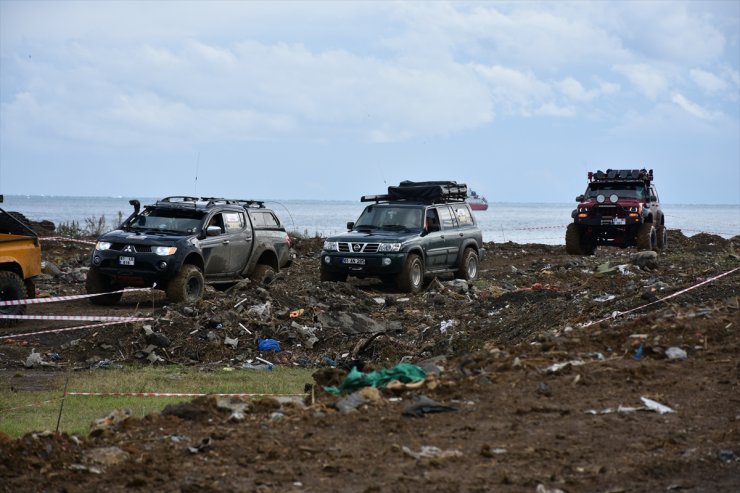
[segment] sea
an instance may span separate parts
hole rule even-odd
[[[484,242],[538,243],[556,245],[564,244],[565,229],[570,222],[574,203],[508,203],[490,202],[487,211],[475,211],[474,215],[483,232]],[[133,210],[128,197],[97,197],[30,195],[5,195],[1,207],[7,211],[17,211],[33,221],[48,220],[58,225],[76,222],[84,228],[86,220],[104,217],[109,230],[115,229],[121,218],[125,219]],[[355,221],[367,204],[355,201],[299,200],[268,200],[264,203],[276,212],[287,230],[308,237],[326,237],[346,231],[346,222]],[[663,204],[668,230],[679,229],[688,237],[704,232],[727,238],[740,235],[740,205]],[[144,205],[155,202],[156,198],[137,198]]]

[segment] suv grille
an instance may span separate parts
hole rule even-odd
[[[378,251],[379,243],[359,243],[339,242],[338,248],[340,252],[365,253],[375,253]]]
[[[135,245],[120,243],[113,243],[110,248],[112,250],[119,251],[123,251],[133,253],[150,253],[152,248],[150,245]]]

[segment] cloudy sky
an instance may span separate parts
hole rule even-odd
[[[358,199],[361,194],[379,193],[403,179],[465,181],[493,202],[571,202],[585,187],[587,170],[613,168],[653,168],[663,203],[740,204],[740,1],[523,2],[251,1],[0,1],[0,193],[147,197],[188,194],[275,199]]]

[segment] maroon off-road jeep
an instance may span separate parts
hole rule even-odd
[[[577,197],[578,206],[572,213],[574,222],[568,226],[566,233],[566,252],[575,255],[592,255],[598,245],[606,245],[623,247],[634,246],[643,250],[655,250],[667,248],[667,233],[664,214],[661,209],[656,189],[653,183],[653,170],[616,170],[608,169],[606,171],[588,172],[589,183],[584,194]]]

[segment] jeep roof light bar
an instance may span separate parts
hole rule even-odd
[[[588,171],[588,176],[589,182],[626,181],[643,181],[649,184],[653,179],[653,169],[648,170],[644,169],[625,169],[619,170],[611,169],[607,169],[606,172],[599,170],[595,172]]]

